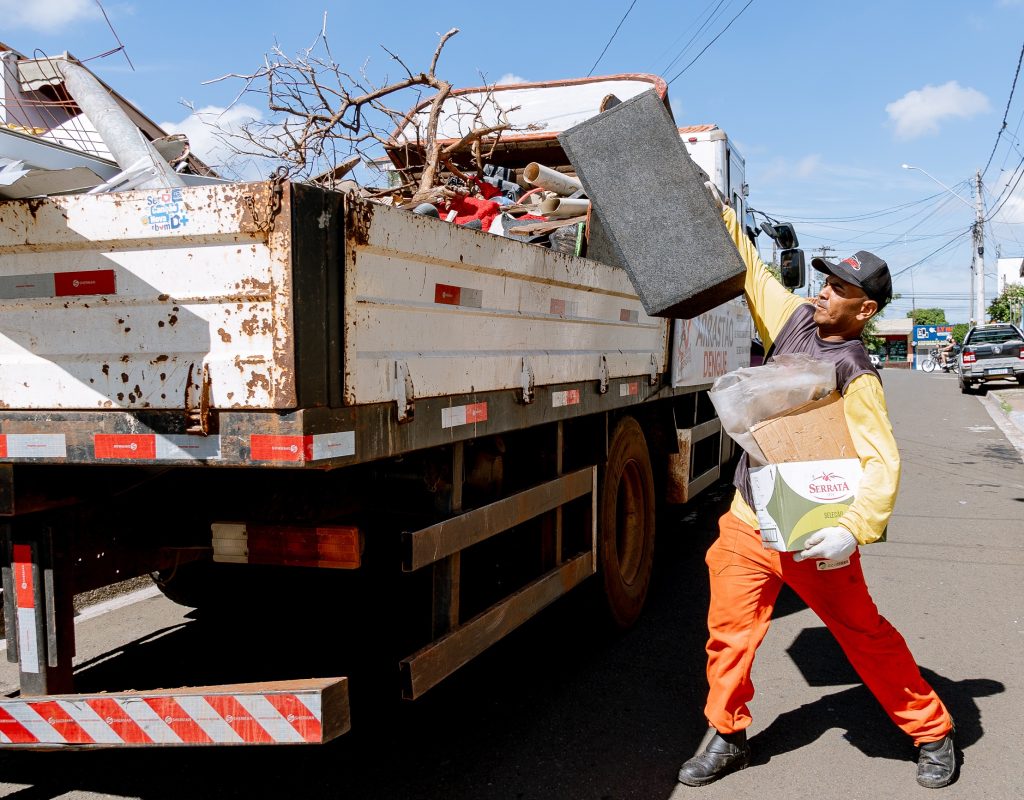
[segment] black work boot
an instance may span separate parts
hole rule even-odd
[[[729,734],[719,734],[717,730],[704,750],[684,763],[678,774],[679,783],[690,786],[704,786],[732,772],[745,768],[749,763],[751,751],[746,739],[745,730]]]
[[[947,736],[935,742],[922,744],[919,749],[919,754],[916,779],[918,784],[927,788],[940,788],[948,785],[954,781],[956,776],[957,758],[953,730]]]

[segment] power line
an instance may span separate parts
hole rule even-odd
[[[707,27],[717,20],[721,9],[726,0],[718,0],[717,5],[711,11],[697,30],[669,63],[659,72],[663,76],[683,57],[693,44],[698,37],[704,32]],[[698,20],[705,15],[702,13]]]
[[[925,198],[871,212],[843,217],[800,217],[786,216],[789,220],[795,223],[840,222],[851,222],[883,216],[903,210],[912,206],[924,203],[934,199],[944,193],[938,192]]]
[[[1024,61],[1024,45],[1022,45],[1021,51],[1015,73],[1001,126],[997,134],[993,148],[988,160],[982,173],[982,178],[986,174],[994,156],[1000,140],[1007,126],[1007,120],[1021,66]]]
[[[681,70],[671,79],[666,83],[670,85],[691,67],[701,56],[709,48],[718,40],[745,11],[755,0],[749,0],[743,7],[717,35]]]
[[[629,7],[621,19],[595,62],[587,74],[587,78],[591,76],[599,63],[607,51],[622,25],[636,4],[637,0],[633,0]]]
[[[923,262],[955,244],[963,237],[971,233],[971,228],[962,232],[938,248],[917,261],[892,274],[891,280],[918,266]]]

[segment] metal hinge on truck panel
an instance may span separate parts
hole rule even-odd
[[[652,353],[650,357],[649,386],[656,386],[658,379],[658,364],[656,356]]]
[[[209,433],[211,382],[209,367],[202,363],[198,384],[194,378],[196,364],[192,363],[189,367],[185,391],[185,410],[187,422],[186,433],[205,436]]]
[[[599,370],[599,385],[598,389],[600,394],[604,394],[607,393],[609,386],[609,373],[607,359],[606,355],[602,354],[601,356]]]
[[[408,365],[403,361],[398,361],[393,364],[392,382],[393,396],[395,400],[398,420],[400,422],[411,420],[414,414],[414,388]]]
[[[520,400],[524,404],[528,404],[532,403],[534,399],[535,381],[534,373],[528,359],[524,357],[522,360],[522,367],[520,376],[521,396]]]

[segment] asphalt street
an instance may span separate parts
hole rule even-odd
[[[707,581],[703,557],[732,491],[725,485],[662,521],[650,605],[637,627],[624,636],[609,637],[592,625],[583,596],[568,597],[412,705],[393,700],[390,682],[361,681],[360,670],[372,675],[373,660],[357,661],[353,678],[353,731],[319,748],[255,748],[31,753],[0,751],[0,796],[27,800],[58,798],[302,797],[307,798],[574,798],[841,799],[887,800],[929,794],[914,783],[914,748],[877,707],[823,626],[792,594],[782,594],[770,632],[755,662],[751,768],[701,790],[676,786],[675,773],[703,738],[704,654]],[[954,713],[965,758],[959,781],[935,797],[1005,800],[1021,797],[1019,767],[1024,741],[1018,713],[1024,706],[1024,525],[1024,464],[999,394],[1019,391],[1008,386],[979,397],[960,395],[954,377],[889,370],[882,372],[904,467],[900,495],[886,543],[862,549],[865,568],[878,608],[901,630],[927,676]],[[78,625],[80,687],[119,689],[334,674],[354,631],[372,610],[363,605],[292,619],[239,619],[218,627],[158,596],[84,620]],[[15,689],[17,674],[6,663],[0,670],[0,691]]]

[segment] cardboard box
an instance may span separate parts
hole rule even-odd
[[[845,459],[858,457],[846,423],[842,396],[836,391],[822,399],[804,404],[774,418],[759,423],[751,428],[752,436],[765,455],[767,463],[776,464],[810,460]]]
[[[809,535],[820,528],[834,526],[853,501],[862,476],[862,469],[858,458],[847,458],[783,463],[751,468],[750,478],[755,510],[759,520],[762,542],[766,548],[785,552],[802,550]]]
[[[750,431],[770,465],[750,469],[751,484],[764,547],[780,551],[801,551],[809,535],[820,528],[834,526],[853,500],[863,472],[845,419],[843,399],[837,391],[823,398],[797,407],[780,416],[755,425]]]

